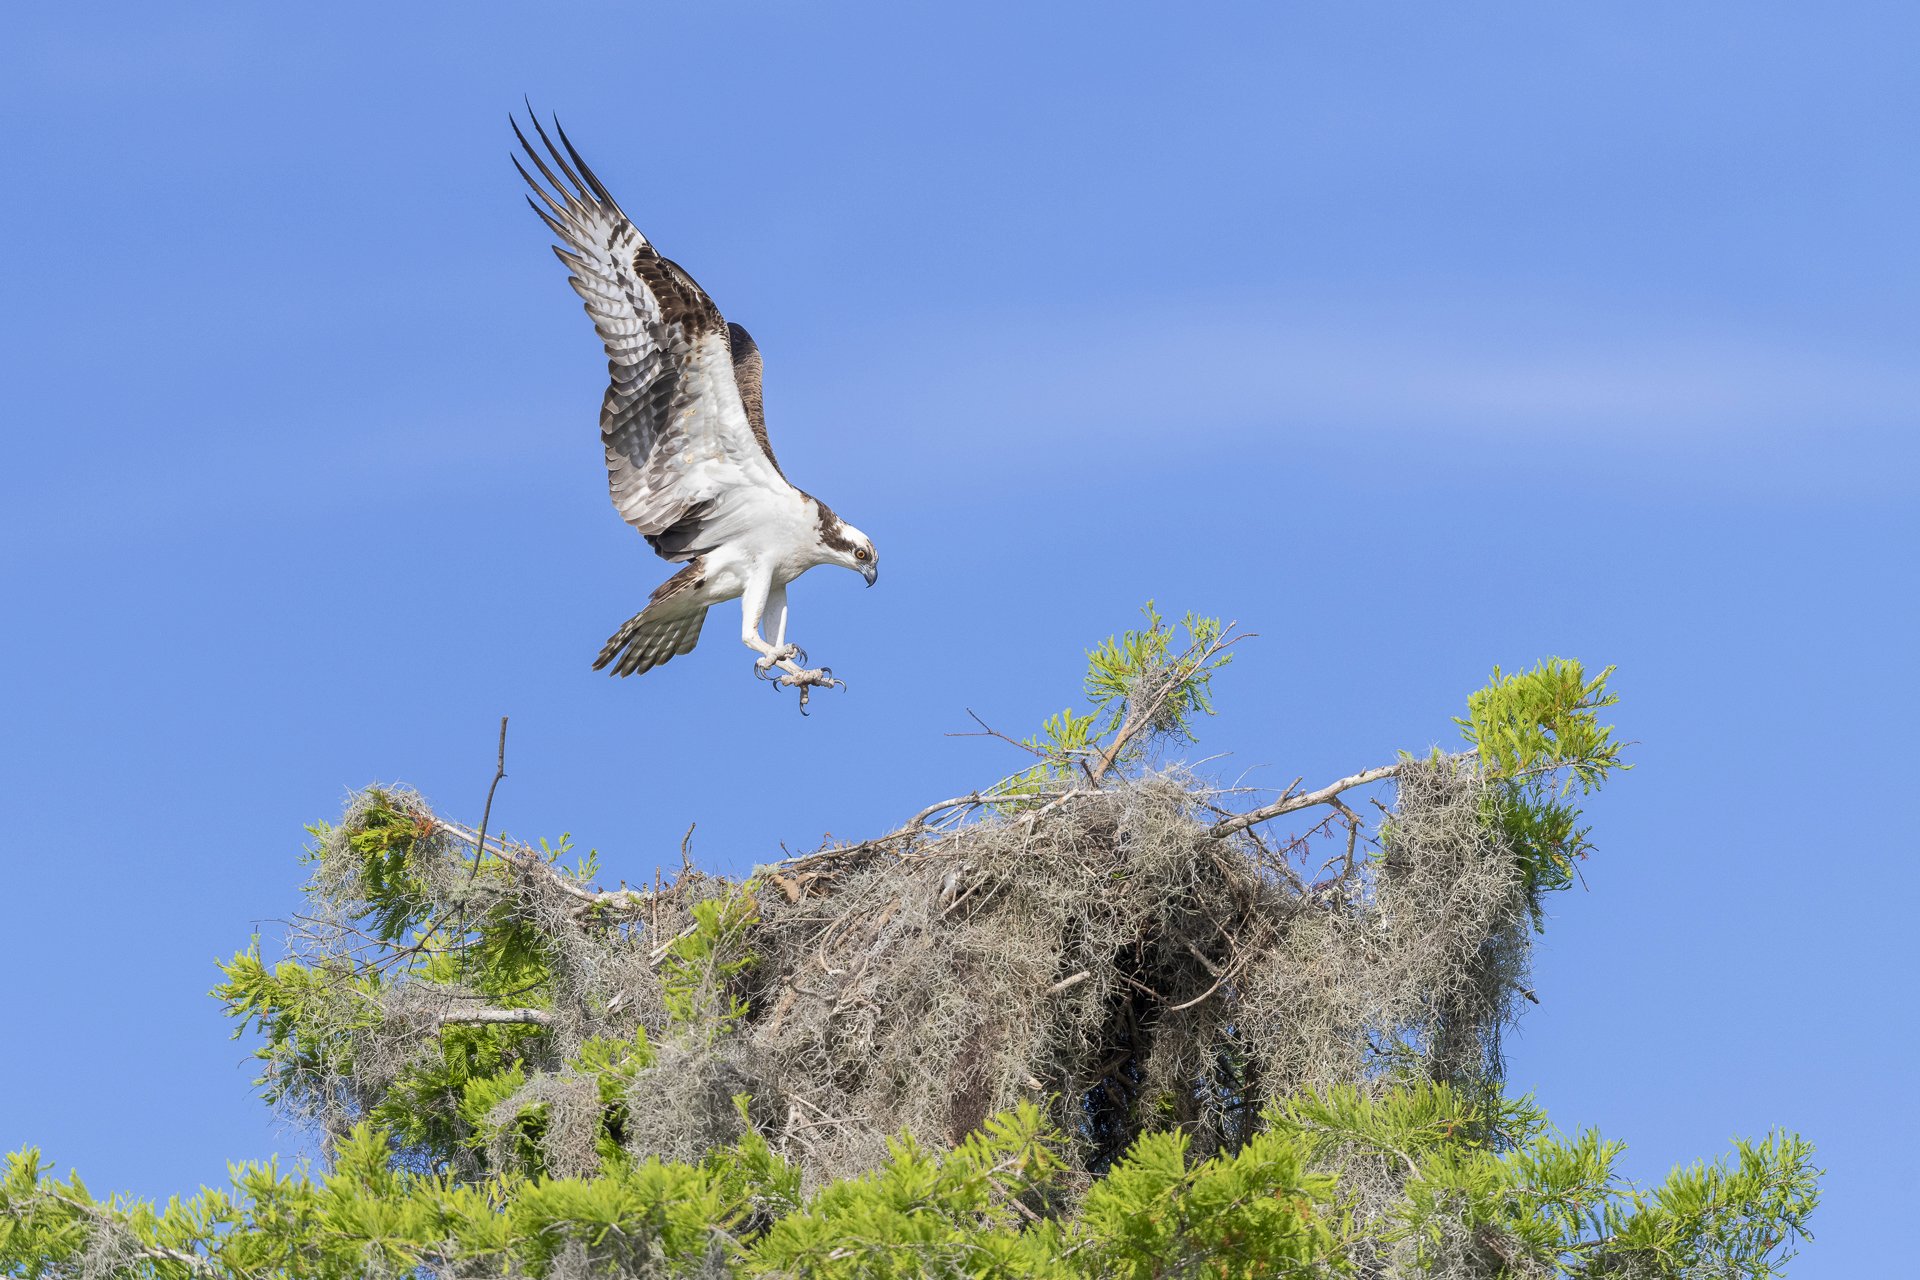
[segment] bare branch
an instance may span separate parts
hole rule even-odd
[[[651,905],[653,891],[629,889],[595,891],[586,888],[559,871],[532,849],[513,846],[497,836],[483,846],[479,834],[461,824],[437,815],[429,815],[435,825],[449,834],[475,848],[477,854],[492,852],[524,874],[542,879],[586,907],[603,907],[625,914],[637,915]]]
[[[1270,804],[1215,824],[1207,833],[1214,838],[1222,838],[1252,826],[1298,810],[1331,803],[1344,812],[1352,812],[1335,799],[1344,791],[1392,778],[1402,771],[1407,761],[1383,766],[1345,777],[1316,790],[1296,796],[1285,796]]]
[[[476,854],[469,876],[469,884],[477,876],[481,859],[478,852],[484,847],[485,835],[489,824],[491,807],[498,784],[504,777],[504,754],[508,721],[508,717],[503,716],[500,723],[496,772],[489,786],[476,841]]]
[[[1047,812],[1068,799],[1091,793],[1084,789],[1029,794],[991,794],[992,788],[945,800],[924,809],[905,825],[883,835],[858,843],[819,850],[782,859],[775,866],[797,869],[815,864],[848,859],[879,851],[895,842],[909,840],[925,832],[931,817],[949,810],[982,808],[988,806],[1050,797],[1049,802],[1036,812]]]
[[[1028,743],[1013,738],[988,726],[982,718],[970,708],[966,708],[966,714],[982,728],[979,733],[967,732],[948,732],[943,736],[952,737],[990,737],[998,739],[1040,758],[1045,758],[1047,752]]]

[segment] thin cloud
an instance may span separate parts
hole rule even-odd
[[[1070,322],[948,326],[872,337],[877,365],[817,364],[814,354],[790,353],[783,374],[809,383],[781,400],[804,399],[810,414],[836,402],[868,405],[845,429],[873,448],[967,451],[1019,446],[1027,455],[1212,432],[1225,439],[1269,438],[1278,430],[1305,447],[1345,439],[1380,447],[1411,443],[1509,450],[1577,448],[1586,460],[1626,467],[1657,461],[1676,479],[1751,487],[1910,488],[1915,468],[1889,464],[1914,450],[1912,427],[1920,422],[1920,376],[1905,359],[1739,332],[1596,325],[1545,337],[1511,324],[1322,324],[1286,318],[1233,322],[1197,320],[1173,307],[1113,318]],[[922,426],[902,439],[895,424],[902,416]]]

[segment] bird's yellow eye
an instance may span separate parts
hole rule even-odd
[[[864,562],[870,559],[870,552],[864,548],[858,548],[855,552],[856,559],[860,561]]]

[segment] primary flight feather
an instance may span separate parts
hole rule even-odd
[[[514,132],[537,177],[516,156],[513,163],[538,198],[528,202],[560,242],[555,249],[604,344],[611,374],[599,421],[615,509],[667,560],[685,565],[653,592],[648,605],[610,637],[593,666],[624,676],[643,672],[695,648],[709,607],[737,597],[742,601],[741,640],[756,652],[755,673],[799,688],[803,711],[811,687],[836,685],[829,668],[804,669],[804,652],[786,640],[787,584],[813,566],[833,563],[860,572],[870,586],[877,578],[877,556],[870,538],[786,480],[770,445],[762,406],[760,352],[745,329],[728,321],[686,270],[660,254],[636,228],[557,124],[557,145],[535,118],[536,149],[514,120]]]

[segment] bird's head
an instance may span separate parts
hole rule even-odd
[[[839,535],[831,546],[832,562],[853,570],[863,576],[870,587],[877,581],[877,553],[871,539],[856,528],[841,521],[836,531]]]
[[[817,504],[817,500],[808,499],[816,504],[816,516],[818,523],[818,546],[821,557],[818,563],[838,564],[861,574],[870,587],[877,580],[877,552],[871,539],[861,531],[842,520],[823,504]]]

